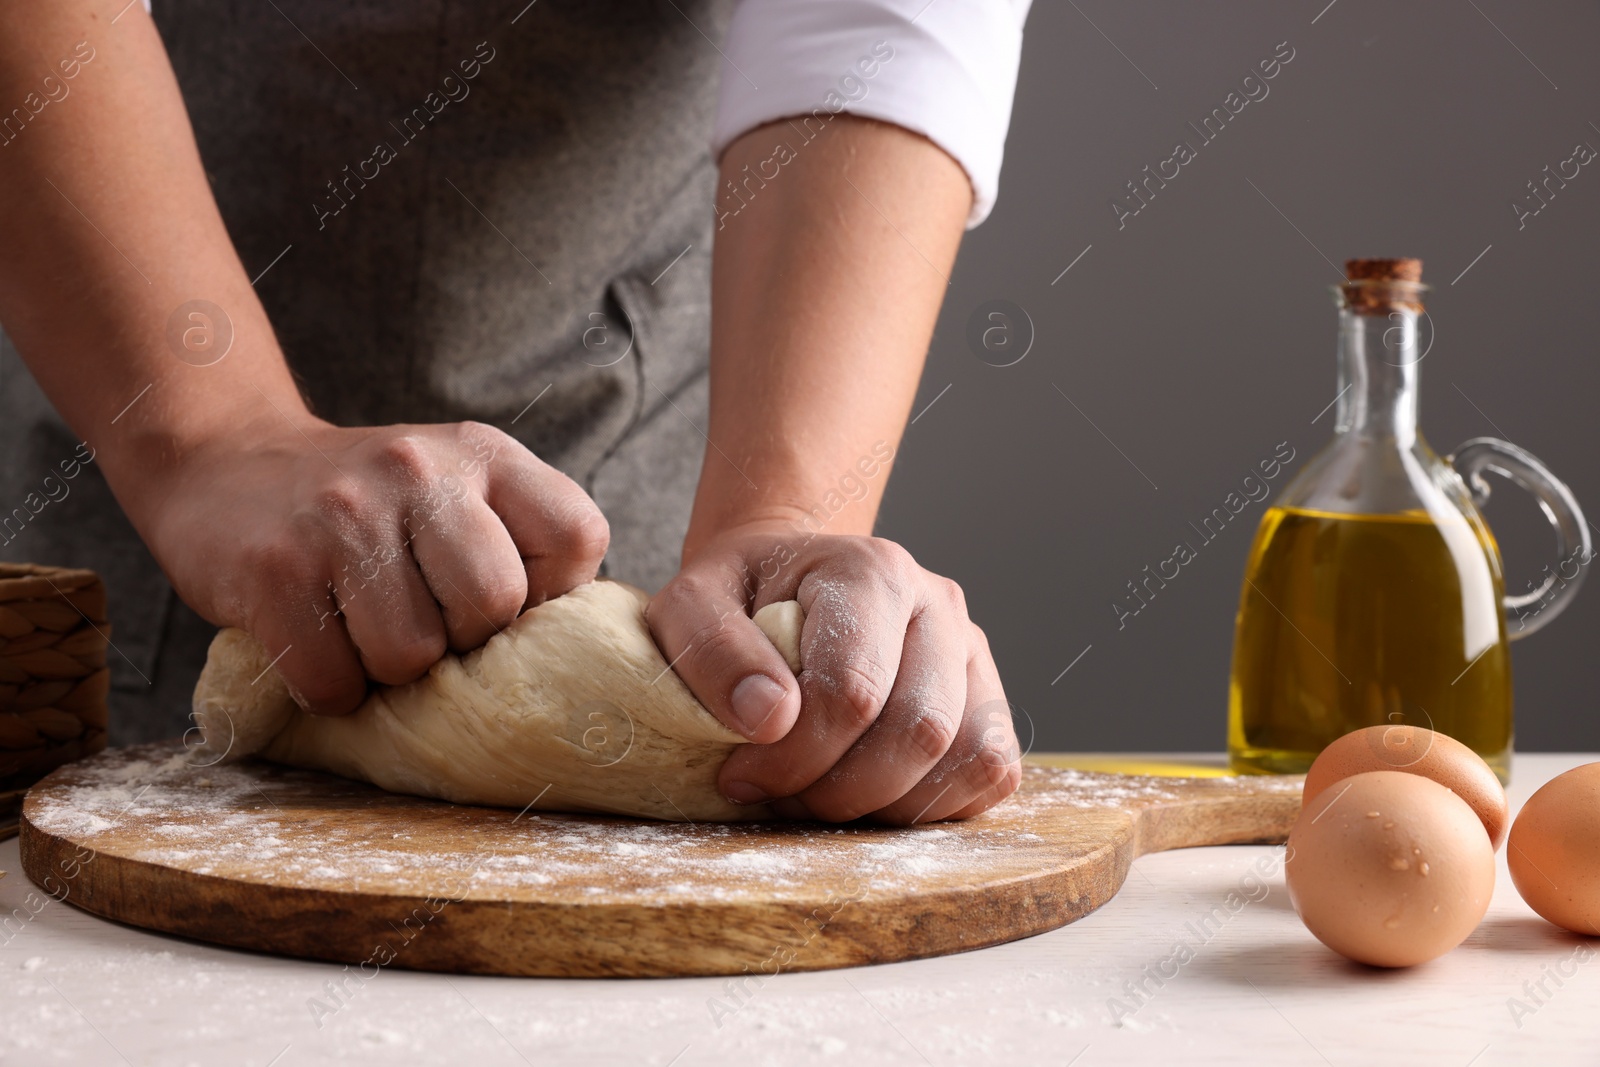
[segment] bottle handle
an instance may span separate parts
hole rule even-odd
[[[1545,581],[1527,594],[1504,597],[1508,639],[1517,640],[1541,629],[1566,608],[1582,583],[1586,565],[1594,558],[1588,524],[1573,494],[1540,460],[1525,450],[1497,438],[1481,437],[1465,442],[1446,460],[1463,479],[1476,505],[1482,507],[1490,497],[1491,489],[1481,472],[1494,471],[1534,495],[1556,532],[1558,561],[1554,569],[1545,567]]]

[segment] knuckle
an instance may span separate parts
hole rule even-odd
[[[905,730],[905,740],[930,763],[935,763],[947,754],[957,735],[957,726],[950,716],[941,710],[931,708],[920,711]]]
[[[379,447],[379,457],[388,471],[403,475],[409,480],[422,480],[432,472],[431,452],[426,442],[420,435],[405,433],[388,436]]]
[[[1022,778],[1022,770],[1020,762],[1015,761],[1004,765],[1004,773],[992,778],[991,783],[998,793],[998,799],[1004,799],[1012,795],[1020,786]]]
[[[967,615],[967,604],[964,592],[960,584],[948,578],[941,576],[934,576],[933,581],[936,596],[939,602],[951,609],[956,616],[964,619]]]
[[[687,652],[685,659],[693,664],[691,670],[703,677],[719,673],[741,676],[745,673],[736,632],[725,624],[723,620],[717,619],[702,625],[692,633],[685,648]]]
[[[474,605],[497,629],[510,624],[519,616],[527,595],[525,572],[519,570],[515,575],[508,573],[487,581],[471,598]]]
[[[575,491],[574,498],[556,511],[548,531],[549,554],[563,558],[587,560],[602,558],[609,547],[609,523],[595,504],[582,491]]]
[[[481,473],[498,458],[506,454],[539,462],[513,437],[490,425],[470,420],[455,424],[455,441],[459,455],[455,466],[464,473],[475,475]]]
[[[528,593],[527,573],[522,561],[508,545],[503,554],[470,556],[461,561],[466,568],[445,592],[450,595],[440,599],[442,603],[453,603],[474,619],[489,618],[497,626],[507,624],[519,615]]]
[[[840,724],[862,732],[877,720],[887,698],[889,687],[880,672],[850,664],[845,664],[815,672],[816,683]]]
[[[474,420],[464,420],[455,424],[458,441],[467,444],[494,447],[507,443],[515,443],[514,439],[494,426]]]
[[[1020,756],[1013,747],[997,747],[986,745],[978,751],[968,765],[968,775],[975,783],[979,794],[994,794],[997,801],[1010,795],[1020,786],[1022,772]]]
[[[401,685],[420,677],[444,655],[447,647],[443,633],[417,633],[387,633],[372,644],[359,649],[363,666],[373,678],[387,685]]]
[[[443,656],[447,647],[443,633],[419,634],[394,640],[379,654],[385,674],[394,676],[399,680],[387,684],[402,684],[422,676]]]
[[[476,647],[515,621],[526,598],[525,587],[514,593],[501,586],[463,590],[458,595],[447,598],[443,605],[443,615],[452,646],[462,650]]]
[[[310,503],[311,512],[320,519],[351,517],[359,513],[366,502],[365,494],[346,480],[342,479],[319,487],[312,492]]]
[[[879,569],[888,576],[895,578],[909,577],[918,567],[911,553],[897,542],[883,538],[872,538],[869,542],[870,549]]]
[[[990,657],[990,645],[985,631],[977,624],[969,621],[970,632],[973,647],[985,657]]]

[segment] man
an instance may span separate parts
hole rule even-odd
[[[710,711],[754,742],[730,758],[718,781],[737,803],[774,798],[792,816],[906,822],[973,815],[1011,793],[1021,774],[999,677],[957,587],[870,533],[964,225],[982,220],[994,197],[1027,0],[606,0],[497,9],[427,0],[379,6],[156,0],[162,34],[137,2],[6,0],[0,64],[0,151],[0,320],[5,326],[5,491],[19,501],[47,474],[59,487],[4,527],[7,556],[92,566],[106,574],[113,601],[119,739],[174,733],[214,624],[250,629],[308,710],[347,713],[373,682],[405,683],[447,651],[474,648],[529,607],[604,573],[657,589],[647,615],[660,648]],[[748,618],[760,605],[792,596],[806,608],[805,669],[797,679]]]

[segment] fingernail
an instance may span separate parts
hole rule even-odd
[[[740,781],[736,781],[728,784],[725,789],[725,793],[729,800],[736,804],[755,804],[763,802],[769,799],[768,794],[752,783]]]
[[[785,689],[775,681],[763,674],[753,674],[740,681],[732,692],[731,701],[733,712],[747,737],[753,735],[768,719],[785,697]]]

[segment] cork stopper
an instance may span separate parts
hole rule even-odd
[[[1421,294],[1428,288],[1421,284],[1422,262],[1419,258],[1364,258],[1347,260],[1345,268],[1347,281],[1341,288],[1348,308],[1360,314],[1385,314],[1401,308],[1417,312],[1422,311]]]

